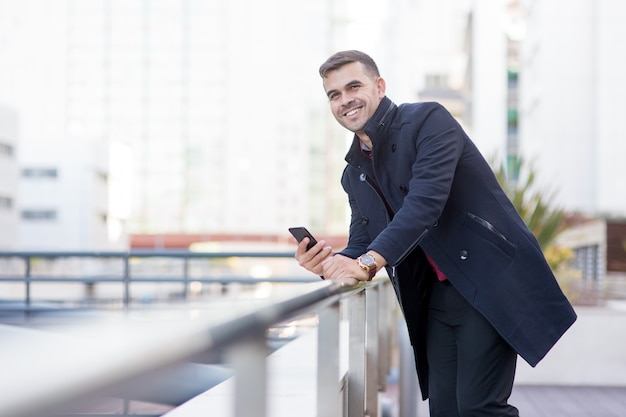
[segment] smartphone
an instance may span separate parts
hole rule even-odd
[[[310,240],[307,246],[307,250],[310,250],[316,243],[317,245],[317,240],[313,236],[305,227],[293,227],[288,229],[289,231],[299,243],[307,236]]]

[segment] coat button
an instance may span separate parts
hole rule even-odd
[[[396,144],[392,144],[391,148],[392,152],[395,152],[397,148],[397,145]]]
[[[362,217],[361,223],[364,225],[366,225],[370,222],[369,221],[368,217]]]
[[[408,192],[408,187],[407,187],[403,185],[399,187],[401,192],[405,194],[409,193]]]
[[[462,250],[460,253],[460,258],[461,260],[465,260],[467,259],[469,254],[468,253],[466,250]]]
[[[365,173],[361,173],[359,177],[359,180],[363,182],[367,181],[366,180],[366,175]]]

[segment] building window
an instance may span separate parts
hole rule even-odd
[[[55,168],[23,168],[22,171],[22,177],[27,178],[57,178],[58,174],[58,170]]]
[[[516,154],[508,154],[506,160],[506,171],[507,179],[512,182],[517,182],[519,179],[519,172],[520,174],[522,159]]]
[[[41,210],[36,210],[33,209],[29,210],[23,210],[21,213],[21,219],[29,221],[51,221],[56,220],[57,216],[56,210],[45,209]]]
[[[518,108],[509,108],[507,111],[507,124],[509,128],[509,129],[513,129],[517,130],[519,122],[518,112]]]
[[[507,72],[507,78],[508,84],[510,88],[517,88],[518,86],[519,75],[518,71],[510,69]]]
[[[0,209],[3,210],[11,210],[13,206],[13,202],[12,198],[4,196],[0,196]]]
[[[98,171],[96,173],[96,178],[97,176],[98,180],[104,183],[107,183],[108,181],[108,175],[106,172]]]
[[[575,267],[581,271],[583,280],[597,281],[601,277],[599,253],[599,249],[598,245],[582,246],[575,249]]]
[[[11,145],[1,142],[0,140],[0,155],[11,156],[13,155],[14,151],[13,145],[12,147]]]
[[[443,74],[427,74],[425,77],[425,87],[429,89],[433,89],[446,88],[448,87],[448,79],[447,75]]]

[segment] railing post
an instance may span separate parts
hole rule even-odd
[[[317,417],[337,417],[341,415],[342,398],[341,393],[341,388],[339,384],[340,335],[340,320],[339,301],[338,301],[320,311],[318,318],[319,322],[318,326],[317,369]]]
[[[392,313],[393,309],[390,308],[389,291],[390,283],[387,281],[379,286],[378,298],[379,300],[379,314],[378,339],[379,347],[378,376],[379,390],[384,392],[387,389],[386,378],[391,367],[391,341]]]
[[[397,322],[398,329],[399,361],[399,417],[417,417],[417,404],[420,393],[418,381],[415,366],[415,359],[409,337],[408,330],[403,319]]]
[[[189,257],[185,256],[183,259],[183,299],[186,300],[188,299],[189,283]]]
[[[31,275],[31,257],[26,255],[24,259],[25,261],[25,306],[27,310],[27,316],[31,303],[31,279],[30,281]]]
[[[349,360],[348,383],[348,417],[363,417],[365,409],[365,380],[366,376],[365,372],[366,354],[365,338],[366,300],[365,291],[360,291],[350,297],[349,301],[350,305],[349,324]]]
[[[124,311],[128,311],[130,303],[130,254],[126,253],[123,257],[124,266],[123,271],[124,274],[123,279],[123,303]]]
[[[372,417],[378,417],[378,401],[379,379],[378,367],[379,351],[378,336],[379,338],[379,324],[378,315],[379,303],[378,301],[379,285],[372,285],[366,289],[366,316],[365,320],[366,336],[365,345],[366,351],[365,400],[366,410],[365,415]]]
[[[261,331],[256,334],[251,335],[244,340],[232,346],[228,353],[229,361],[232,365],[235,373],[235,382],[234,403],[235,417],[265,417],[267,414],[267,366],[266,362],[267,350],[265,331]]]

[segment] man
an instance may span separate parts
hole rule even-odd
[[[432,417],[499,416],[518,416],[518,410],[508,403],[514,379],[517,353],[534,367],[577,318],[574,311],[560,289],[536,241],[501,188],[488,164],[460,126],[443,107],[435,103],[394,104],[385,94],[386,85],[374,61],[360,51],[343,51],[332,55],[319,69],[333,115],[340,124],[355,134],[341,182],[349,198],[351,218],[347,248],[336,254],[322,240],[307,252],[308,238],[299,244],[295,257],[303,267],[328,279],[354,282],[369,280],[384,266],[394,287],[407,322],[423,398],[428,399]]]

